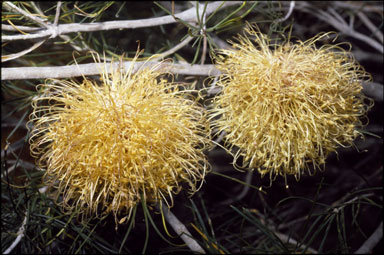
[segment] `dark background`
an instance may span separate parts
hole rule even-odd
[[[248,173],[235,170],[232,165],[232,157],[219,147],[207,153],[214,172],[222,173],[227,178],[212,173],[207,176],[201,190],[190,199],[184,191],[177,196],[172,211],[207,251],[214,254],[222,251],[234,253],[272,253],[303,252],[306,246],[327,253],[347,253],[356,251],[372,234],[382,222],[383,118],[383,96],[374,93],[375,105],[368,114],[369,121],[364,130],[366,138],[357,140],[352,148],[341,148],[327,159],[324,170],[312,176],[302,176],[299,182],[288,176],[289,189],[285,187],[284,179],[279,177],[269,187],[269,177],[261,178],[257,172],[253,173],[250,184],[258,187],[263,186],[265,193],[251,187],[242,198],[238,198],[246,186],[229,178],[245,181]],[[71,253],[118,252],[129,225],[121,224],[116,232],[113,216],[103,221],[92,221],[83,229],[77,221],[66,216],[45,196],[39,194],[41,175],[32,165],[34,161],[29,154],[26,124],[30,109],[30,101],[35,92],[35,86],[44,80],[18,80],[14,81],[2,81],[2,189],[2,251],[8,248],[15,238],[14,234],[21,224],[25,210],[30,212],[25,236],[13,253]],[[383,20],[383,3],[378,1],[356,2],[302,2],[298,1],[290,17],[282,22],[275,22],[288,12],[290,2],[260,2],[246,17],[237,19],[225,27],[210,33],[216,44],[223,45],[225,41],[242,32],[246,21],[257,24],[262,32],[275,36],[283,35],[284,29],[292,25],[292,35],[304,41],[320,32],[339,31],[337,42],[349,42],[352,46],[352,53],[356,59],[373,77],[373,82],[382,88],[383,80],[383,54],[351,34],[347,35],[314,14],[320,10],[328,13],[337,12],[347,23],[354,19],[354,31],[379,41],[358,16],[358,12],[363,12],[377,29],[382,32]],[[73,44],[81,46],[83,42],[99,53],[134,56],[139,42],[145,56],[164,51],[178,44],[181,38],[189,32],[181,22],[167,25],[140,29],[117,30],[70,34]],[[76,2],[77,7],[88,13],[101,13],[95,17],[80,16],[74,2],[64,2],[60,23],[87,22],[98,22],[116,20],[141,19],[167,15],[164,11],[152,2],[116,2],[101,12],[108,2]],[[15,60],[2,63],[2,67],[41,66],[59,66],[73,63],[73,47],[57,38],[49,40],[36,50]],[[138,206],[134,228],[126,240],[122,252],[141,253],[146,237],[145,224],[142,209]],[[175,247],[162,240],[151,225],[147,253],[191,251],[185,247]],[[191,43],[170,57],[176,62],[185,61],[191,63],[198,51],[197,64],[203,51]],[[35,40],[2,43],[2,55],[19,52],[31,46]],[[52,22],[55,14],[56,2],[37,2],[36,4]],[[219,11],[210,21],[206,27],[212,27],[240,6],[236,5]],[[13,17],[3,8],[3,25],[9,18],[15,25],[34,26],[31,22],[18,16]],[[173,243],[182,244],[182,240],[169,238],[165,233],[160,214],[152,213],[153,219],[161,233]],[[178,75],[177,80],[197,81],[200,88],[207,83],[206,77]],[[280,232],[298,242],[282,248],[276,238]],[[192,7],[190,3],[175,1],[175,14]],[[77,57],[78,63],[92,63],[85,50]],[[23,161],[8,176],[5,172],[18,158]],[[237,212],[231,206],[249,213],[255,217],[250,219]],[[381,240],[371,252],[379,254],[383,252]],[[252,3],[247,3],[245,7],[232,17],[238,17],[251,7]],[[36,12],[33,6],[26,3],[20,4],[32,13]],[[65,223],[65,235],[56,236],[63,227],[59,220]],[[160,2],[166,9],[171,10],[172,2]],[[205,64],[213,63],[207,52]],[[205,234],[201,234],[192,227],[191,222]],[[61,216],[52,222],[47,218]],[[168,224],[171,235],[176,235]],[[6,151],[7,140],[9,145]]]

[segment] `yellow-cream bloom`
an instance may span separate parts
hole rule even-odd
[[[32,126],[30,141],[32,155],[36,157],[38,167],[46,171],[45,182],[55,187],[62,198],[58,200],[66,210],[83,212],[84,218],[103,216],[109,213],[129,213],[142,197],[148,202],[164,201],[170,206],[169,201],[173,202],[172,196],[180,191],[183,183],[189,184],[190,192],[194,193],[199,187],[209,167],[206,157],[203,152],[210,144],[209,133],[209,126],[204,110],[191,95],[186,85],[170,82],[163,77],[165,73],[158,70],[159,66],[141,69],[134,73],[132,68],[127,72],[121,72],[106,64],[101,73],[101,83],[85,78],[81,85],[73,81],[51,80],[39,87],[41,94],[32,101],[31,127]],[[107,75],[108,68],[114,71]]]
[[[231,42],[234,49],[220,51],[215,60],[217,66],[223,73],[216,85],[222,88],[221,92],[214,100],[211,118],[217,133],[225,132],[225,143],[230,150],[234,149],[234,163],[243,156],[243,167],[257,169],[262,175],[269,174],[272,181],[278,175],[294,175],[298,180],[303,172],[319,169],[325,162],[327,155],[338,147],[352,146],[354,138],[361,134],[357,129],[362,126],[361,117],[365,116],[370,106],[364,104],[365,97],[362,93],[362,81],[371,77],[354,59],[349,52],[338,45],[327,45],[317,48],[315,44],[330,34],[320,34],[307,41],[287,42],[283,44],[272,44],[270,38],[249,26],[245,29],[248,35],[239,37],[237,42]]]

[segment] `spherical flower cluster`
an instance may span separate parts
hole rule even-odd
[[[135,73],[131,71],[121,72],[116,69],[107,75],[107,64],[102,74],[101,84],[85,78],[81,84],[71,81],[53,80],[39,87],[43,94],[33,99],[33,112],[31,116],[32,131],[30,140],[32,155],[36,157],[39,168],[46,170],[45,181],[56,188],[61,198],[59,203],[67,210],[79,210],[86,219],[105,215],[112,211],[116,215],[120,212],[129,213],[142,197],[148,202],[165,201],[170,207],[173,202],[172,195],[180,191],[183,182],[189,184],[190,192],[194,193],[202,182],[209,165],[203,151],[210,145],[209,126],[204,110],[190,94],[185,85],[167,81],[158,67],[142,68]]]
[[[215,97],[211,118],[217,133],[225,132],[225,144],[234,155],[234,165],[240,156],[243,160],[242,167],[257,169],[262,175],[269,174],[272,181],[277,176],[294,175],[297,179],[307,170],[310,174],[324,164],[328,154],[340,146],[344,147],[352,145],[353,140],[361,134],[357,129],[362,126],[361,117],[365,115],[370,106],[365,105],[361,82],[370,77],[348,52],[338,45],[327,45],[317,48],[314,44],[330,34],[320,34],[306,42],[299,41],[295,44],[290,42],[283,44],[272,44],[269,38],[249,25],[246,29],[248,36],[239,36],[238,43],[231,42],[234,49],[220,51],[216,56],[216,65],[223,73],[216,85],[222,88],[221,93]]]

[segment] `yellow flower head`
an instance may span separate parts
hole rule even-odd
[[[75,209],[87,216],[103,216],[112,211],[116,216],[118,212],[130,213],[132,209],[143,197],[146,202],[158,202],[163,199],[169,206],[168,199],[172,202],[172,194],[177,194],[181,189],[181,183],[188,183],[191,194],[195,192],[203,179],[209,166],[203,151],[209,144],[209,125],[203,108],[191,97],[185,85],[173,83],[164,79],[164,73],[157,70],[159,66],[141,69],[134,73],[132,67],[127,73],[111,68],[111,75],[107,74],[107,64],[105,64],[100,84],[85,78],[81,84],[71,81],[54,80],[41,86],[42,95],[35,98],[32,103],[33,109],[31,116],[32,127],[30,141],[32,155],[38,158],[37,163],[39,168],[46,170],[45,181],[57,189],[62,198],[63,207],[71,211]]]
[[[280,45],[271,43],[267,36],[249,26],[245,29],[249,36],[239,36],[238,43],[231,42],[234,50],[222,50],[216,57],[217,66],[223,73],[216,85],[222,88],[221,94],[215,98],[211,118],[218,133],[225,131],[225,142],[231,150],[235,147],[234,162],[242,155],[244,167],[256,169],[263,175],[269,173],[272,181],[277,175],[295,175],[297,180],[303,172],[317,169],[324,164],[327,155],[339,146],[350,146],[355,138],[361,134],[357,129],[363,125],[359,118],[365,115],[369,107],[365,105],[361,82],[365,79],[370,79],[370,75],[355,61],[349,52],[336,45],[325,45],[317,49],[315,43],[329,34],[320,34],[305,42],[299,41],[295,44],[288,42]],[[249,38],[254,38],[254,44]]]

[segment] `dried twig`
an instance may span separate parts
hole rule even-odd
[[[1,58],[1,62],[4,62],[15,59],[27,54],[40,46],[48,39],[44,39],[40,41],[39,41],[29,48],[20,52],[12,54],[2,56]]]
[[[378,63],[382,63],[383,61],[383,56],[374,52],[370,52],[364,51],[355,46],[353,50],[351,51],[354,57],[360,62],[366,60],[373,61]]]
[[[54,25],[57,26],[58,24],[59,19],[60,15],[60,10],[62,3],[61,1],[58,1],[57,5],[55,18],[54,21]]]
[[[101,22],[89,23],[83,23],[61,24],[56,27],[45,24],[48,29],[35,34],[2,36],[2,40],[4,41],[25,40],[29,39],[42,38],[42,37],[60,35],[69,33],[80,32],[86,32],[106,30],[121,29],[133,29],[137,28],[158,26],[177,22],[173,15],[168,15],[160,17],[146,19],[130,20],[125,20]],[[221,8],[243,3],[239,1],[227,2],[223,3],[221,1],[217,1],[208,4],[206,10],[207,16],[221,6]],[[194,7],[175,15],[178,18],[187,21],[196,21],[196,10]],[[203,6],[201,6],[201,11],[203,11]]]
[[[1,80],[13,80],[34,79],[57,78],[67,78],[91,75],[98,75],[105,64],[99,64],[92,63],[90,64],[84,64],[64,66],[38,67],[29,67],[7,68],[1,68],[2,75],[1,76]],[[202,75],[200,76],[215,75],[220,72],[212,65],[208,64],[204,65],[176,64],[165,63],[161,66],[171,66],[170,71],[176,74],[191,75]],[[147,62],[136,62],[133,72],[135,72],[144,65],[150,67],[159,64],[159,62],[151,61]],[[132,62],[128,61],[123,63],[123,68],[127,71]],[[114,68],[118,68],[119,63],[114,63]]]
[[[219,78],[219,76],[217,75],[212,82],[209,87],[209,89],[207,93],[208,96],[211,96],[216,94],[220,92],[221,91],[221,87],[217,87],[216,84]],[[220,142],[219,140],[218,142]]]
[[[314,10],[313,6],[306,2],[300,2],[300,8],[296,9],[312,14],[321,20],[331,25],[346,35],[353,37],[366,43],[375,49],[382,53],[384,52],[383,45],[372,38],[356,31],[336,12],[334,8],[328,6],[327,12],[319,9]]]
[[[371,236],[366,240],[363,244],[355,253],[356,254],[367,254],[372,252],[372,250],[378,243],[382,238],[383,234],[383,222],[381,222],[381,223]]]
[[[382,102],[383,100],[383,84],[381,84],[373,82],[365,82],[367,83],[363,83],[363,93],[377,101]]]
[[[267,219],[263,214],[258,211],[252,211],[257,215],[258,215],[260,220],[264,226],[265,226],[277,236],[283,243],[287,243],[295,245],[297,247],[304,245],[293,238],[290,236],[284,234],[276,230],[275,226],[276,226],[274,222],[271,220],[267,220]],[[308,246],[306,250],[313,254],[317,254],[318,252],[314,249]]]
[[[279,232],[272,230],[277,237],[284,243],[288,243],[293,245],[296,246],[302,245],[301,243],[297,241],[293,238],[289,236]],[[312,254],[318,254],[318,252],[314,249],[310,247],[308,247],[307,250],[307,252],[310,252]]]
[[[17,236],[13,243],[12,243],[10,247],[7,248],[4,252],[4,254],[8,254],[16,247],[23,237],[24,235],[25,227],[27,220],[27,216],[26,213],[22,224],[17,233]]]
[[[202,18],[202,22],[204,25],[201,31],[199,32],[202,34],[203,38],[203,48],[201,60],[201,64],[204,64],[206,56],[207,46],[207,41],[206,28],[205,21],[206,23],[206,14],[205,12]]]
[[[217,46],[218,48],[223,49],[230,49],[231,47],[228,43],[220,38],[216,35],[214,34],[212,34],[210,35],[212,39]]]
[[[200,253],[205,254],[205,252],[199,244],[192,238],[191,237],[192,235],[182,222],[179,221],[175,215],[171,212],[169,208],[162,206],[162,211],[167,222],[171,225],[174,230],[183,240],[186,244],[191,250],[191,251]]]
[[[5,68],[1,68],[2,75],[1,76],[1,80],[14,80],[35,79],[58,78],[67,78],[91,75],[99,75],[103,64],[96,64],[92,63],[90,64],[84,64],[65,66],[39,67],[27,67]],[[172,64],[170,63],[163,63],[170,66],[170,71],[176,74],[189,75],[197,75],[204,76],[217,75],[221,73],[215,66],[210,64],[200,65],[192,65],[185,63]],[[363,83],[363,92],[368,96],[373,98],[377,101],[383,101],[383,85],[378,83],[370,82],[368,83]],[[134,73],[143,65],[148,67],[153,66],[160,62],[151,61],[149,62],[139,62],[135,63]],[[217,93],[221,91],[212,86],[209,91],[210,95]],[[124,62],[124,67],[127,71],[131,63],[130,61]],[[115,69],[119,63],[115,63]]]
[[[281,18],[276,20],[275,22],[282,22],[288,19],[291,15],[295,6],[295,1],[290,1],[290,6],[288,11],[286,15],[284,16],[286,17]]]
[[[27,17],[31,17],[36,18],[39,24],[44,24],[43,28],[49,26],[49,30],[44,30],[51,33],[53,33],[51,37],[56,37],[56,34],[58,21],[60,14],[61,1],[59,1],[57,5],[55,19],[53,27],[49,22],[45,23],[44,21],[37,17],[35,17],[26,13]],[[20,52],[3,56],[1,61],[4,62],[15,59],[27,54],[42,45],[47,39],[44,39],[36,43],[28,49],[24,50]],[[13,31],[14,30],[31,31],[35,31],[36,29],[40,30],[42,28],[31,28],[24,26],[11,26]],[[25,15],[25,12],[12,4],[11,2],[9,6],[10,9],[14,9],[18,12],[24,15]],[[69,38],[70,37],[64,36],[65,35],[61,36],[64,40],[69,40]],[[44,14],[36,7],[40,15]],[[8,26],[2,24],[2,27],[8,28]],[[81,50],[78,48],[76,48],[76,50]],[[32,4],[34,4],[33,1]],[[26,35],[29,36],[29,34]]]
[[[71,38],[67,35],[59,35],[59,37],[63,39],[66,42],[70,42],[69,45],[73,48],[78,51],[92,51],[92,50],[85,42],[85,40],[81,40],[82,46],[83,46],[82,48],[76,45],[72,42],[71,43]],[[34,3],[36,2],[31,2],[31,4],[34,8],[40,15],[44,15],[43,11]],[[56,14],[55,19],[60,16],[58,11],[60,10],[59,7],[61,7],[61,3],[56,9]],[[55,23],[56,30],[57,28],[58,21],[56,25]],[[81,34],[80,37],[81,38],[82,38]],[[49,20],[48,23],[50,24]]]
[[[18,31],[20,30],[26,32],[30,32],[42,30],[42,28],[38,27],[21,26],[15,26],[3,24],[1,24],[1,29],[5,31]]]
[[[191,41],[192,41],[193,37],[189,36],[183,41],[177,45],[170,49],[162,53],[158,54],[160,56],[156,56],[153,60],[157,60],[165,57],[174,53],[185,46]]]
[[[384,10],[383,6],[382,4],[374,5],[370,5],[369,2],[359,1],[334,1],[330,4],[332,4],[336,7],[346,8],[354,10],[358,10],[366,12],[376,12],[381,15]]]
[[[360,11],[360,12],[357,13],[358,16],[363,22],[371,31],[378,39],[382,44],[383,42],[383,34],[379,28],[374,25],[364,13]]]
[[[41,19],[30,14],[21,9],[12,3],[8,1],[7,1],[3,3],[6,9],[10,10],[14,10],[19,13],[23,15],[25,17],[37,23],[42,27],[44,27],[50,29],[50,26]]]
[[[12,164],[9,168],[4,171],[5,172],[6,170],[7,174],[9,174],[13,171],[18,167],[20,166],[26,169],[32,169],[36,166],[35,165],[27,161],[25,161],[20,159],[18,160],[9,160],[8,163]],[[5,174],[3,172],[1,175],[1,178],[4,178],[5,176]]]
[[[17,236],[13,243],[12,242],[11,246],[7,248],[4,252],[4,254],[8,254],[16,247],[23,237],[24,236],[25,226],[27,222],[27,213],[25,213],[25,216],[22,224],[17,233]],[[46,186],[39,189],[40,194],[41,193],[45,193],[48,187]]]

